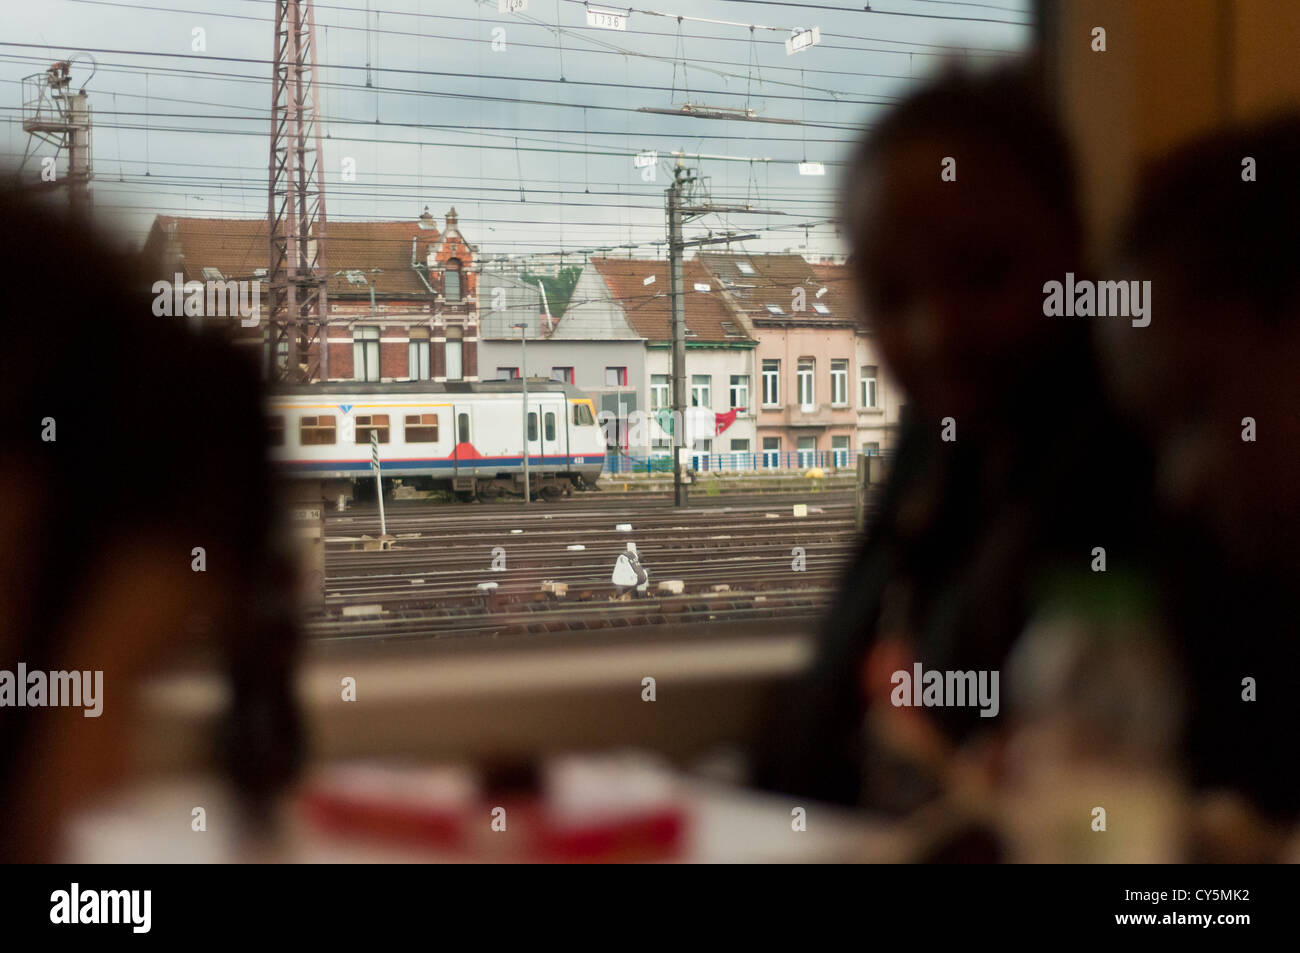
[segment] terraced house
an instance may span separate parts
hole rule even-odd
[[[632,406],[624,405],[629,425],[640,418],[642,427],[628,426],[621,446],[625,459],[640,456],[671,457],[671,420],[660,412],[671,411],[672,323],[667,261],[605,257],[590,259],[574,289],[573,301],[558,328],[591,335],[595,329],[621,340],[640,340],[644,357],[640,368],[615,366],[604,368],[611,384],[637,392]],[[698,260],[687,260],[683,269],[685,302],[687,411],[685,441],[692,450],[695,469],[752,467],[756,450],[753,355],[756,343],[745,324],[737,318],[719,293],[719,288]]]
[[[862,319],[845,265],[811,264],[797,254],[705,253],[698,255],[702,267],[732,313],[732,324],[749,326],[757,343],[754,357],[758,382],[755,420],[761,467],[851,467],[858,452],[877,453],[891,448],[899,413],[898,391],[881,372],[881,360],[868,324]]]
[[[336,222],[328,223],[329,379],[376,381],[414,380],[475,381],[479,379],[478,343],[479,329],[477,250],[460,234],[456,209],[448,210],[442,230],[427,209],[416,221]],[[263,316],[266,312],[267,226],[265,219],[212,219],[157,216],[142,251],[147,261],[163,280],[179,273],[186,282],[261,280]],[[268,348],[265,321],[253,328],[234,328],[237,341],[253,349]],[[318,341],[305,356],[310,380],[320,380],[321,362]],[[283,366],[286,355],[283,351],[273,358]]]

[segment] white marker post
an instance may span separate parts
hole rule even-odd
[[[381,521],[381,536],[387,536],[383,499],[382,481],[377,429],[372,428],[370,435],[372,469],[374,470],[376,478],[377,496]]]

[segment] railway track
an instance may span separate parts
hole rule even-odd
[[[852,493],[834,492],[744,495],[700,499],[681,511],[659,499],[580,497],[528,507],[510,503],[446,505],[406,502],[388,505],[387,528],[396,541],[389,550],[366,550],[366,541],[379,535],[378,509],[361,505],[326,518],[326,613],[308,622],[309,635],[320,640],[403,640],[707,625],[753,621],[811,622],[824,608],[855,543]],[[632,542],[650,576],[646,594],[620,593],[609,578],[616,559]],[[679,582],[680,592],[660,591],[660,582]],[[793,516],[796,502],[807,505],[806,516]]]

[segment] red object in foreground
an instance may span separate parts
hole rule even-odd
[[[339,835],[369,837],[399,845],[453,853],[468,861],[608,862],[638,862],[672,859],[681,853],[685,829],[685,810],[676,804],[630,809],[625,814],[602,810],[598,819],[586,822],[553,817],[536,798],[504,801],[506,830],[493,830],[495,804],[483,802],[474,806],[426,804],[349,791],[318,788],[304,793],[299,802],[308,819],[320,828]]]

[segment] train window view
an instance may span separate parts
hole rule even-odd
[[[862,862],[1142,863],[1300,861],[1300,779],[1291,712],[1300,660],[1284,603],[1295,590],[1296,362],[1295,176],[1300,173],[1300,82],[1292,71],[1300,9],[1268,0],[1119,4],[1103,0],[885,0],[872,4],[656,0],[647,8],[568,0],[50,0],[8,8],[0,44],[0,249],[7,285],[0,649],[0,853],[13,862]]]

